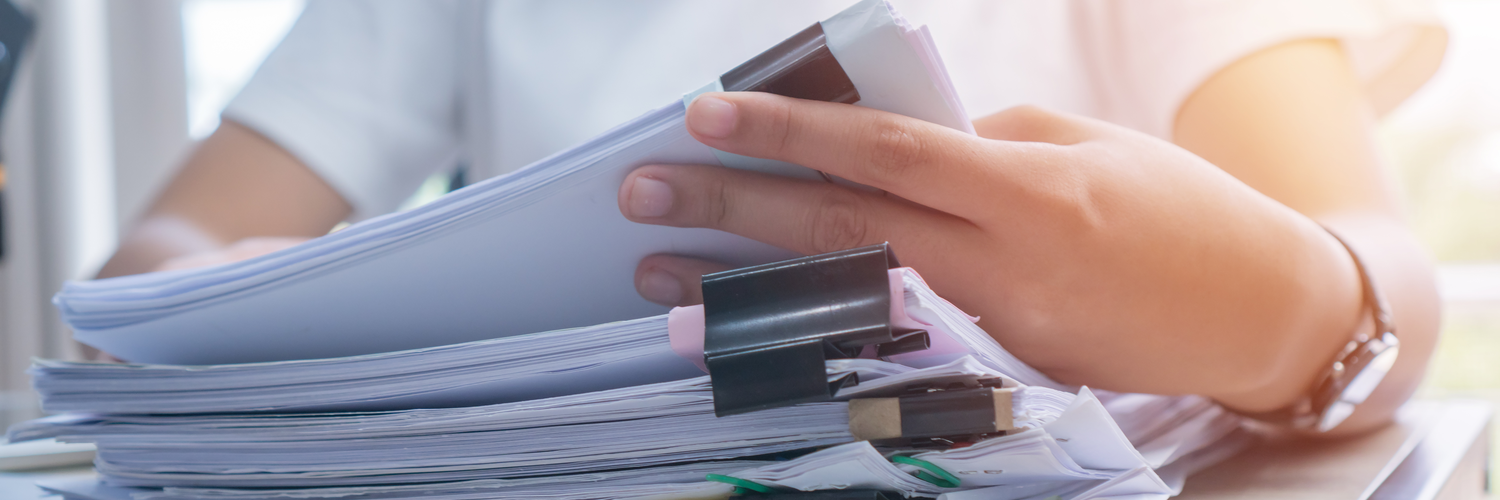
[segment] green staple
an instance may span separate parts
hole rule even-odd
[[[744,494],[748,491],[766,494],[772,494],[778,492],[770,487],[751,481],[730,476],[715,474],[706,474],[705,479],[712,482],[718,482],[728,484],[735,486],[735,495]]]
[[[926,471],[919,471],[913,474],[917,478],[933,484],[939,487],[948,488],[958,488],[961,484],[961,480],[957,477],[938,466],[929,462],[911,457],[898,455],[891,457],[891,461],[895,463],[904,464],[915,466],[925,470]]]

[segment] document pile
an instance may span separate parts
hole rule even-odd
[[[823,360],[824,384],[854,375],[857,385],[840,387],[830,400],[717,416],[715,389],[683,349],[705,345],[704,305],[645,319],[399,352],[328,359],[203,366],[42,362],[33,370],[47,410],[67,412],[10,429],[12,441],[48,438],[97,444],[100,482],[43,483],[68,498],[108,499],[309,498],[709,498],[734,491],[856,489],[945,498],[1103,498],[1130,495],[1169,496],[1185,475],[1232,452],[1239,420],[1201,398],[1072,392],[1016,360],[956,308],[940,298],[909,268],[885,271],[885,309],[900,305],[888,325],[898,331],[920,326],[931,347],[874,359]],[[943,411],[917,412],[909,403],[934,396],[974,394],[988,394],[987,429],[923,431],[911,416],[961,423]],[[880,435],[881,402],[896,402],[895,435]],[[955,435],[974,435],[975,441],[954,445]],[[946,408],[974,409],[949,400]]]
[[[727,154],[695,142],[682,126],[686,103],[703,90],[752,90],[873,107],[972,132],[926,29],[912,27],[879,0],[865,0],[735,68],[705,88],[575,147],[503,177],[475,184],[417,209],[373,219],[282,252],[224,266],[69,284],[53,301],[81,340],[132,364],[38,361],[32,372],[45,409],[57,415],[12,427],[8,439],[96,443],[99,480],[43,483],[44,488],[74,499],[722,498],[727,495],[841,490],[851,496],[805,498],[1157,498],[1177,492],[1185,475],[1233,453],[1243,441],[1237,418],[1203,398],[1108,393],[1059,384],[1018,360],[881,246],[772,263],[795,256],[757,242],[716,231],[631,224],[616,211],[615,191],[631,168],[657,162],[715,164],[819,181],[822,174],[799,166]],[[705,305],[667,311],[638,298],[631,279],[639,258],[662,252],[693,255],[749,267],[704,278]]]

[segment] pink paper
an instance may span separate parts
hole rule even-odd
[[[890,360],[899,363],[906,359],[944,354],[965,354],[973,352],[937,325],[927,323],[908,314],[905,307],[904,276],[909,273],[926,288],[926,285],[918,273],[910,268],[898,268],[889,270],[888,274],[891,285],[891,324],[897,328],[926,330],[929,336],[930,346],[925,350],[891,356]],[[977,322],[979,318],[964,314],[972,322]],[[957,310],[952,304],[939,297],[944,303]]]
[[[708,372],[704,358],[704,345],[705,317],[704,306],[700,305],[676,307],[669,312],[668,323],[670,344],[673,351],[681,357],[691,362],[706,373]]]

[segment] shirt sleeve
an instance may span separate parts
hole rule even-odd
[[[1404,65],[1423,67],[1421,57],[1441,58],[1441,54],[1413,54],[1419,35],[1443,29],[1434,8],[1424,0],[1172,0],[1117,2],[1104,0],[1075,11],[1075,27],[1079,29],[1100,93],[1100,117],[1171,141],[1177,112],[1186,99],[1219,70],[1251,54],[1289,41],[1314,38],[1338,39],[1346,48],[1357,72],[1368,88],[1378,78],[1400,77]]]
[[[345,0],[316,0],[308,3],[301,17],[224,111],[224,116],[252,128],[292,153],[331,185],[355,210],[350,220],[360,220],[392,211],[432,172],[455,161],[459,146],[457,31],[461,10],[456,2],[420,2]]]

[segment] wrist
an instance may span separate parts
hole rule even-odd
[[[1266,412],[1288,407],[1307,395],[1324,375],[1346,345],[1361,333],[1373,333],[1374,329],[1362,288],[1360,268],[1350,250],[1328,231],[1307,219],[1302,232],[1301,258],[1286,277],[1296,283],[1286,288],[1295,292],[1297,306],[1281,312],[1286,316],[1278,323],[1286,326],[1282,329],[1257,334],[1259,341],[1273,344],[1274,348],[1266,350],[1275,358],[1260,364],[1260,373],[1249,374],[1256,383],[1235,393],[1213,396],[1220,402],[1235,410],[1248,413]]]
[[[1324,366],[1303,393],[1285,406],[1266,412],[1251,412],[1248,416],[1273,423],[1285,424],[1304,432],[1327,433],[1346,421],[1377,389],[1394,367],[1401,350],[1388,304],[1376,285],[1368,267],[1355,249],[1330,229],[1329,234],[1345,249],[1354,265],[1360,281],[1360,321],[1339,350]]]

